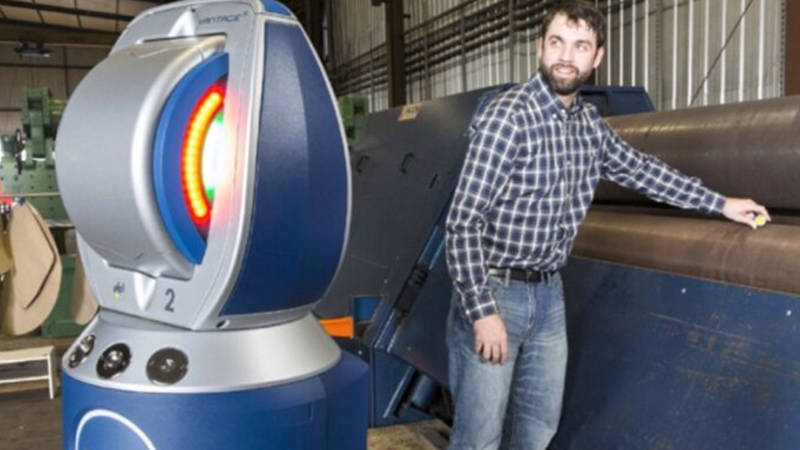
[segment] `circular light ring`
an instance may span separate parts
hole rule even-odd
[[[217,53],[197,65],[184,75],[171,92],[161,111],[153,143],[153,186],[156,200],[165,230],[180,253],[193,264],[199,264],[204,256],[212,203],[203,191],[202,160],[203,146],[208,128],[215,125],[207,125],[204,129],[202,123],[213,122],[216,115],[209,113],[199,114],[208,93],[218,89],[221,94],[225,93],[225,81],[228,71],[228,53]],[[200,149],[196,160],[190,157],[184,158],[187,145]],[[202,209],[203,205],[207,208],[206,212],[197,217],[191,213],[193,201]],[[199,135],[186,133],[196,123],[197,130],[206,130]],[[195,187],[200,184],[199,199]],[[191,191],[184,188],[193,186]],[[198,143],[191,139],[199,139]]]
[[[195,223],[207,226],[210,217],[211,203],[206,193],[206,187],[203,177],[203,154],[206,137],[215,118],[221,110],[224,102],[224,88],[216,84],[207,91],[198,103],[189,122],[183,144],[181,167],[181,174],[183,190],[187,207],[191,216]]]

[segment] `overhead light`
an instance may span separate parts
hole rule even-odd
[[[21,41],[19,45],[13,50],[21,56],[26,57],[41,57],[46,58],[51,56],[52,50],[44,46],[44,42],[25,41]]]

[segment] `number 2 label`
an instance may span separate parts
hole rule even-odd
[[[173,301],[174,303],[175,297],[174,289],[168,288],[165,293],[168,299],[164,309],[169,312],[174,312]]]

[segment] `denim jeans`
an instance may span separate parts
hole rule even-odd
[[[485,362],[474,350],[474,332],[457,305],[457,293],[453,295],[447,323],[447,341],[449,352],[449,382],[455,405],[454,422],[450,442],[450,450],[518,449],[533,450],[546,449],[557,429],[561,411],[567,358],[567,343],[562,281],[560,275],[556,274],[548,281],[529,283],[512,280],[508,281],[490,276],[489,286],[498,305],[508,333],[509,361],[501,366]]]

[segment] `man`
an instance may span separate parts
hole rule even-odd
[[[556,432],[561,411],[567,355],[567,346],[562,286],[558,270],[564,266],[578,228],[586,214],[600,176],[674,206],[716,214],[755,227],[758,214],[769,220],[766,209],[750,200],[726,198],[706,188],[699,179],[687,177],[656,158],[634,150],[613,131],[590,104],[582,102],[576,91],[603,59],[605,38],[604,17],[591,4],[573,0],[555,5],[543,21],[544,36],[538,41],[539,74],[498,96],[476,114],[470,127],[471,141],[447,221],[447,261],[455,289],[448,324],[450,385],[456,402],[451,449],[545,449]]]

